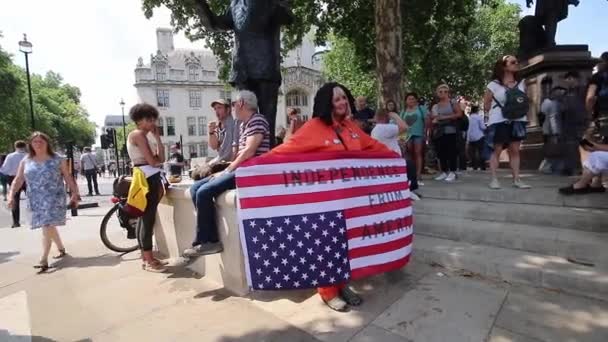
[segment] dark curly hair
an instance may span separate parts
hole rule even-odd
[[[149,104],[145,103],[140,103],[135,105],[130,109],[129,116],[133,122],[138,122],[144,119],[150,118],[155,119],[159,119],[159,113],[157,109],[153,106]]]
[[[338,87],[342,89],[346,95],[352,112],[355,107],[355,101],[353,96],[349,90],[344,86],[335,82],[331,82],[323,85],[317,92],[314,99],[313,112],[313,118],[317,117],[321,119],[325,124],[329,126],[333,124],[332,111],[333,113],[333,102],[334,88]]]

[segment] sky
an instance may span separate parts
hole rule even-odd
[[[66,82],[79,87],[82,93],[82,102],[89,112],[93,121],[101,126],[106,115],[121,114],[120,99],[124,97],[126,110],[138,101],[134,86],[134,69],[139,55],[148,63],[150,54],[156,51],[156,40],[155,31],[157,27],[170,27],[170,11],[165,8],[156,10],[150,21],[144,17],[140,0],[18,0],[0,0],[0,30],[4,36],[0,40],[0,46],[11,54],[17,64],[24,66],[24,57],[18,50],[18,43],[25,32],[33,45],[33,53],[30,57],[30,71],[41,75],[50,70],[60,73]],[[598,56],[602,51],[608,51],[608,40],[604,38],[608,28],[604,17],[608,10],[608,0],[581,0],[579,7],[570,9],[570,17],[560,24],[557,38],[558,44],[589,44],[594,55]],[[204,48],[202,42],[191,43],[181,33],[175,37],[175,48]],[[533,14],[533,9],[525,9],[525,0],[508,0],[520,4],[525,10],[523,14]]]

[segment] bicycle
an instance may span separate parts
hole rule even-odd
[[[139,248],[136,236],[136,227],[138,219],[131,216],[124,210],[127,199],[127,195],[119,195],[126,192],[117,190],[121,185],[117,183],[123,182],[122,176],[115,181],[114,191],[114,195],[111,200],[114,205],[106,214],[102,220],[100,228],[100,236],[103,244],[111,250],[120,253],[131,253]],[[107,224],[115,217],[118,221],[118,225],[114,224]],[[108,231],[117,226],[123,229],[120,230]]]

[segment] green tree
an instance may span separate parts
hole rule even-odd
[[[80,103],[81,92],[78,88],[64,82],[61,76],[51,70],[43,77],[34,73],[31,77],[36,129],[48,133],[61,148],[68,143],[72,143],[80,147],[93,145],[95,137],[95,124],[89,120],[89,115],[85,109]],[[31,123],[29,119],[29,103],[26,85],[26,74],[24,70],[13,63],[10,56],[0,48],[0,150],[5,151],[10,150],[12,144],[15,140],[27,138],[31,131]]]

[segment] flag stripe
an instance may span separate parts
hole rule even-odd
[[[358,236],[355,232],[357,228],[362,228],[366,225],[370,226],[378,223],[396,220],[404,220],[410,223],[404,224],[403,223],[403,227],[411,225],[411,221],[407,221],[411,217],[412,207],[407,208],[402,208],[395,210],[366,216],[358,217],[350,219],[347,218],[347,222],[348,232],[353,231],[353,237]]]
[[[240,209],[240,218],[244,220],[248,219],[272,217],[280,215],[288,216],[299,215],[304,216],[314,214],[319,212],[319,208],[331,208],[337,210],[343,210],[354,207],[359,207],[369,205],[369,196],[359,196],[350,198],[306,204],[292,205],[276,205],[272,207],[245,209]],[[403,191],[405,197],[410,198],[409,190]]]
[[[389,252],[358,258],[350,259],[351,270],[355,270],[359,268],[376,265],[383,264],[387,262],[398,260],[403,258],[408,255],[411,251],[411,244],[402,248]]]
[[[393,152],[385,153],[373,153],[354,151],[341,151],[339,152],[303,153],[295,155],[291,154],[268,154],[251,159],[243,163],[241,167],[244,168],[250,168],[254,166],[272,164],[307,162],[313,162],[317,161],[328,162],[343,162],[353,160],[358,161],[375,162],[385,163],[385,161],[393,162],[398,159],[402,164],[406,161]],[[297,162],[293,160],[297,158]]]
[[[351,278],[354,280],[363,278],[399,269],[405,266],[409,262],[411,254],[409,254],[403,258],[393,261],[385,263],[356,269],[351,271]]]
[[[238,188],[239,199],[252,198],[285,194],[287,193],[291,194],[310,193],[332,190],[337,190],[347,188],[351,188],[361,184],[361,182],[351,182],[353,181],[344,182],[338,181],[333,183],[316,183],[311,185],[285,186],[284,184],[276,185],[268,185],[257,187],[248,187]],[[373,185],[394,184],[401,183],[408,184],[406,175],[400,175],[397,177],[370,179],[365,181],[365,185]]]
[[[311,185],[317,183],[323,184],[340,182],[345,183],[359,179],[372,179],[393,178],[402,177],[406,172],[406,166],[383,166],[379,169],[381,173],[371,174],[362,174],[363,170],[352,166],[336,168],[328,168],[326,164],[322,169],[308,169],[304,168],[291,171],[287,171],[282,168],[283,164],[279,164],[274,166],[273,174],[257,174],[249,176],[240,176],[237,180],[237,184],[238,188],[255,187],[273,185],[280,185],[284,187],[292,187],[304,185]],[[379,167],[366,165],[365,167],[377,171]],[[276,172],[281,170],[281,174]],[[348,184],[343,185],[348,187]]]
[[[359,237],[348,239],[348,248],[351,249],[362,247],[371,246],[378,243],[384,243],[404,238],[412,234],[413,232],[412,226],[409,226],[394,232],[391,234],[379,235],[372,238],[368,237]]]
[[[411,244],[412,239],[411,234],[403,238],[395,240],[382,243],[377,243],[374,245],[366,246],[357,248],[349,249],[349,258],[353,259],[358,258],[362,258],[376,255],[379,253],[386,253],[402,249]]]
[[[398,192],[398,197],[404,198],[403,200],[393,201],[385,203],[378,205],[369,205],[351,208],[345,210],[345,217],[349,219],[382,213],[389,211],[398,210],[405,208],[409,208],[411,205],[411,201],[404,192]]]
[[[286,172],[295,172],[307,170],[323,170],[347,168],[362,168],[385,167],[406,167],[405,159],[398,159],[392,158],[390,159],[344,159],[321,161],[314,161],[302,162],[299,160],[288,163],[272,164],[263,164],[247,167],[239,167],[236,172],[237,178],[264,175],[268,175]]]
[[[248,209],[270,207],[280,203],[284,205],[291,205],[315,203],[327,201],[338,200],[359,196],[366,196],[370,194],[379,193],[395,192],[408,189],[407,183],[396,183],[394,184],[387,184],[368,186],[363,186],[345,189],[331,190],[314,193],[299,194],[291,195],[292,194],[268,196],[253,198],[244,198],[240,199],[240,204],[242,209]]]

